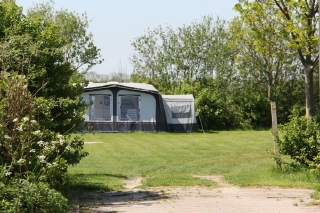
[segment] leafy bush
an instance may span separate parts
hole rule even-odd
[[[54,213],[58,212],[61,213],[65,212],[69,212],[68,200],[62,196],[62,194],[55,190],[50,188],[47,184],[41,182],[37,183],[33,183],[23,179],[17,179],[13,178],[15,179],[11,179],[5,183],[0,181],[0,197],[2,198],[0,201],[0,212],[15,213],[23,213],[27,212],[34,213],[34,212],[41,213]]]
[[[52,2],[37,4],[24,15],[22,8],[17,5],[14,0],[0,1],[0,12],[3,19],[0,29],[0,168],[0,208],[0,212],[65,212],[66,207],[66,200],[59,192],[55,191],[65,185],[68,166],[76,164],[89,153],[83,151],[84,140],[79,137],[71,139],[70,132],[82,129],[84,113],[87,109],[87,105],[81,98],[82,91],[87,82],[80,70],[84,71],[96,64],[101,63],[99,50],[93,43],[91,34],[86,31],[88,24],[86,15],[81,16],[67,10],[55,11]]]
[[[40,180],[48,183],[53,187],[57,188],[60,184],[64,184],[68,165],[73,165],[77,163],[88,154],[82,151],[84,142],[81,138],[77,137],[70,142],[70,136],[60,134],[44,128],[40,126],[34,113],[36,107],[38,108],[37,104],[28,89],[25,77],[14,73],[1,72],[0,77],[0,155],[1,157],[0,166],[6,165],[7,172],[11,173],[11,177],[28,178],[32,178],[36,182]]]
[[[294,110],[292,115],[289,118],[289,122],[286,124],[279,127],[280,138],[278,142],[281,154],[285,155],[289,155],[295,165],[306,167],[313,171],[320,174],[320,125],[316,121],[305,116],[299,116],[297,110]]]
[[[65,185],[68,165],[73,165],[77,163],[88,154],[82,151],[84,143],[82,138],[78,137],[70,141],[70,135],[63,135],[45,128],[40,125],[36,116],[35,111],[41,111],[37,104],[36,98],[31,95],[28,89],[27,81],[25,76],[14,73],[8,73],[4,71],[0,73],[0,173],[0,185],[1,189],[0,194],[1,199],[0,208],[0,212],[65,212],[68,210],[67,201],[62,195],[52,188],[58,189]]]

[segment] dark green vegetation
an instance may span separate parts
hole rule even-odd
[[[287,162],[276,158],[276,160],[284,165],[289,165],[292,167],[304,167],[308,168],[313,172],[318,175],[320,175],[320,156],[319,149],[320,151],[319,134],[320,128],[319,123],[315,121],[304,116],[300,117],[296,115],[298,114],[295,110],[294,115],[290,116],[290,120],[287,124],[280,126],[280,131],[282,137],[278,140],[278,144],[280,149],[280,153],[286,155],[290,156],[293,162]]]
[[[67,10],[55,11],[51,3],[44,3],[36,5],[23,15],[22,8],[17,5],[14,0],[2,0],[0,4],[0,98],[0,212],[69,212],[68,201],[61,192],[65,186],[68,166],[76,164],[89,153],[83,151],[83,140],[78,137],[71,138],[70,133],[83,127],[83,115],[88,106],[81,99],[83,87],[87,84],[81,72],[100,62],[99,50],[94,46],[91,35],[86,32],[88,25],[86,16],[72,13]]]
[[[241,14],[229,23],[207,16],[201,20],[175,29],[161,26],[132,41],[135,51],[132,58],[133,70],[130,81],[152,83],[161,93],[174,94],[192,93],[196,99],[198,119],[206,130],[247,129],[270,129],[270,101],[276,101],[278,108],[278,122],[285,125],[281,130],[279,145],[285,161],[293,161],[295,167],[283,167],[283,171],[275,171],[271,157],[266,151],[273,148],[271,133],[265,131],[247,132],[229,132],[181,134],[158,133],[154,134],[107,134],[85,135],[86,141],[99,141],[103,143],[83,145],[83,138],[70,136],[72,132],[83,128],[83,114],[88,107],[81,99],[81,94],[86,82],[83,74],[91,67],[101,62],[99,50],[93,43],[92,35],[87,32],[88,22],[85,14],[81,15],[64,10],[55,11],[50,3],[37,4],[26,13],[12,0],[1,0],[0,6],[0,212],[68,212],[68,204],[60,190],[66,187],[68,166],[78,164],[90,151],[90,156],[78,165],[69,169],[71,174],[71,187],[82,187],[116,190],[122,187],[121,180],[138,176],[144,177],[143,186],[190,185],[216,185],[212,182],[198,179],[194,175],[222,175],[231,183],[242,186],[257,186],[270,185],[288,187],[319,188],[319,181],[316,175],[320,171],[319,117],[320,85],[318,69],[318,22],[319,6],[316,0],[297,1],[293,0],[240,0],[234,9]],[[128,79],[120,73],[114,79]],[[288,119],[294,108],[296,113]]]
[[[218,18],[214,20],[211,16],[206,16],[201,20],[173,29],[169,26],[148,30],[146,34],[135,39],[132,44],[135,50],[132,60],[134,68],[131,77],[134,81],[152,83],[163,93],[174,94],[194,94],[196,102],[196,111],[200,127],[211,130],[260,129],[267,129],[271,128],[270,104],[276,103],[278,124],[286,125],[289,121],[289,117],[294,120],[301,120],[299,128],[289,124],[281,130],[284,136],[280,141],[280,153],[290,156],[296,166],[302,166],[318,173],[320,169],[320,158],[319,127],[316,123],[320,121],[319,105],[320,99],[319,56],[319,33],[318,22],[319,6],[317,0],[298,1],[294,0],[239,0],[234,8],[240,15],[228,23]],[[294,110],[295,114],[291,116]]]
[[[198,179],[193,176],[210,175],[223,175],[227,182],[240,186],[272,186],[309,188],[316,189],[320,187],[318,177],[306,170],[288,171],[276,171],[272,157],[266,151],[273,148],[272,135],[269,131],[222,131],[224,132],[179,134],[173,133],[136,133],[114,134],[84,134],[85,142],[103,142],[99,143],[85,144],[85,150],[91,154],[74,167],[69,167],[70,180],[76,189],[93,189],[116,190],[121,189],[124,178],[143,177],[143,186],[190,186],[194,185],[215,186],[215,182]]]
[[[258,0],[254,1],[240,0],[234,8],[240,15],[229,22],[220,19],[207,16],[188,25],[183,25],[175,29],[169,26],[160,26],[155,29],[148,30],[146,34],[135,39],[132,44],[135,51],[132,60],[134,70],[131,76],[133,81],[151,83],[164,94],[193,94],[196,100],[198,117],[203,119],[204,128],[217,130],[234,129],[249,129],[270,128],[271,124],[270,107],[270,101],[277,101],[278,111],[278,122],[283,124],[287,122],[293,108],[298,108],[300,115],[304,114],[308,117],[314,117],[319,106],[319,75],[317,71],[318,57],[318,4],[316,0],[301,1],[291,0],[286,1],[278,0]]]

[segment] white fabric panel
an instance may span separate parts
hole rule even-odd
[[[89,111],[91,110],[89,117],[91,121],[111,121],[111,113],[110,106],[112,102],[111,97],[110,95],[100,95],[94,94],[96,95],[89,95],[89,100],[94,103],[93,104],[89,109]]]
[[[185,95],[161,95],[163,96],[161,97],[167,101],[189,101],[194,102],[194,98],[192,94],[187,94]]]
[[[118,93],[118,97],[119,99],[119,95],[139,95],[140,97],[140,101],[139,105],[140,109],[140,122],[156,122],[156,102],[155,98],[151,95],[149,94],[132,91],[126,90],[120,90]],[[119,100],[117,104],[118,106],[118,110],[119,108]]]
[[[101,91],[95,91],[85,92],[82,94],[82,98],[86,103],[90,103],[90,95],[110,95],[110,102],[111,100],[110,107],[110,112],[114,111],[113,110],[112,99],[112,92],[108,90],[105,90]],[[91,107],[89,107],[88,111],[86,113],[83,117],[84,117],[85,121],[90,121],[89,111]],[[111,118],[111,122],[112,121],[112,117],[110,114]]]
[[[173,114],[174,113],[182,114],[185,113],[190,113],[191,111],[191,102],[187,103],[188,102],[174,102],[170,101],[172,102],[167,102],[167,103],[169,106]]]
[[[166,113],[167,121],[170,124],[189,124],[196,123],[195,111],[194,104],[194,100],[193,95],[163,95],[163,102],[165,109]]]
[[[82,99],[84,102],[89,103],[89,93],[82,93]],[[89,121],[89,112],[88,110],[84,116],[83,116],[85,120],[85,121]]]

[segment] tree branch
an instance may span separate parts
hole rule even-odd
[[[280,0],[280,4],[277,0],[274,0],[274,2],[281,11],[285,16],[287,19],[287,20],[291,20],[291,18],[289,14],[288,9],[284,2],[282,1],[284,0]]]
[[[316,57],[312,66],[314,67],[318,65],[319,63],[319,55],[316,56],[318,57]]]

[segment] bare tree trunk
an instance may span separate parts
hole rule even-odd
[[[267,89],[268,94],[266,95],[268,95],[268,99],[270,103],[270,104],[275,101],[274,94],[273,95],[274,91],[273,92],[274,88],[272,83],[272,79],[269,75],[268,82],[268,91]]]
[[[305,85],[306,103],[306,116],[309,118],[311,118],[315,116],[315,108],[314,99],[313,82],[313,71],[312,66],[308,65],[306,65],[305,68]]]

